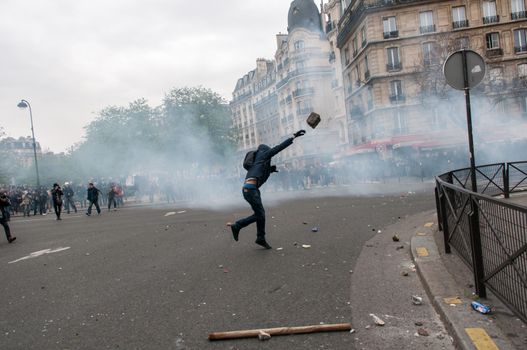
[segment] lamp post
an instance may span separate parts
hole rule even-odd
[[[38,164],[36,148],[36,143],[34,133],[33,121],[32,116],[32,110],[30,104],[27,100],[22,99],[18,104],[17,106],[20,108],[25,108],[29,107],[31,126],[32,136],[35,165],[36,171],[37,187],[41,186],[40,185],[39,175]]]

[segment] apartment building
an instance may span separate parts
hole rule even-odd
[[[474,92],[474,117],[481,134],[494,132],[496,122],[524,131],[527,120],[527,92],[525,83],[527,74],[527,16],[524,0],[466,0],[434,1],[394,0],[353,0],[340,2],[344,7],[338,26],[337,46],[340,51],[350,146],[347,155],[374,152],[381,158],[388,158],[404,150],[417,151],[443,148],[466,142],[463,128],[464,118],[464,107],[456,97],[463,93],[446,86],[442,73],[442,65],[448,54],[458,49],[469,48],[483,56],[487,64],[487,73],[484,81]]]

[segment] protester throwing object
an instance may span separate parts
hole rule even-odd
[[[244,198],[250,205],[255,214],[239,220],[234,223],[226,223],[231,229],[235,241],[238,241],[239,232],[243,228],[255,222],[257,225],[257,238],[255,243],[267,249],[272,249],[265,239],[265,211],[262,203],[259,189],[267,180],[272,172],[277,172],[276,167],[271,165],[271,158],[292,144],[294,139],[305,134],[305,130],[299,130],[290,137],[280,144],[272,148],[263,144],[259,145],[257,150],[248,152],[245,158],[243,166],[248,171],[242,188],[242,193]]]

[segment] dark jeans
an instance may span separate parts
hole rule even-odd
[[[91,209],[94,204],[97,211],[97,212],[99,215],[101,211],[98,202],[98,200],[93,200],[95,201],[89,200],[89,205],[87,211],[88,214],[91,214]]]
[[[114,210],[117,206],[116,202],[115,197],[108,197],[108,209],[109,211],[113,202]]]
[[[244,199],[250,204],[254,214],[245,218],[239,220],[235,223],[236,227],[241,229],[255,222],[257,226],[257,239],[264,240],[265,238],[265,211],[261,199],[260,191],[257,189],[243,189],[242,191]]]
[[[70,213],[70,205],[71,205],[74,211],[77,212],[77,207],[76,209],[75,203],[72,197],[66,197],[65,202],[65,207],[68,214]]]
[[[53,200],[53,205],[55,213],[57,217],[57,219],[60,219],[62,204],[62,202],[58,203],[54,201]]]
[[[1,224],[4,228],[5,234],[6,234],[6,238],[9,240],[11,237],[10,229],[6,219],[5,218],[1,218],[3,219],[0,219],[0,226]]]

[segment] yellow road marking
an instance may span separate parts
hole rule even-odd
[[[487,333],[483,328],[466,328],[465,330],[478,350],[500,350],[497,346]]]
[[[461,301],[460,297],[453,297],[449,298],[444,298],[445,303],[451,305],[451,304],[458,305],[462,303],[462,299]]]
[[[423,226],[429,228],[433,226],[435,224],[432,222],[428,222],[430,223],[427,223]]]
[[[416,249],[418,256],[422,257],[426,257],[430,255],[429,254],[428,250],[424,247],[419,247]]]
[[[426,236],[427,234],[423,232],[419,232],[418,231],[417,236]]]

